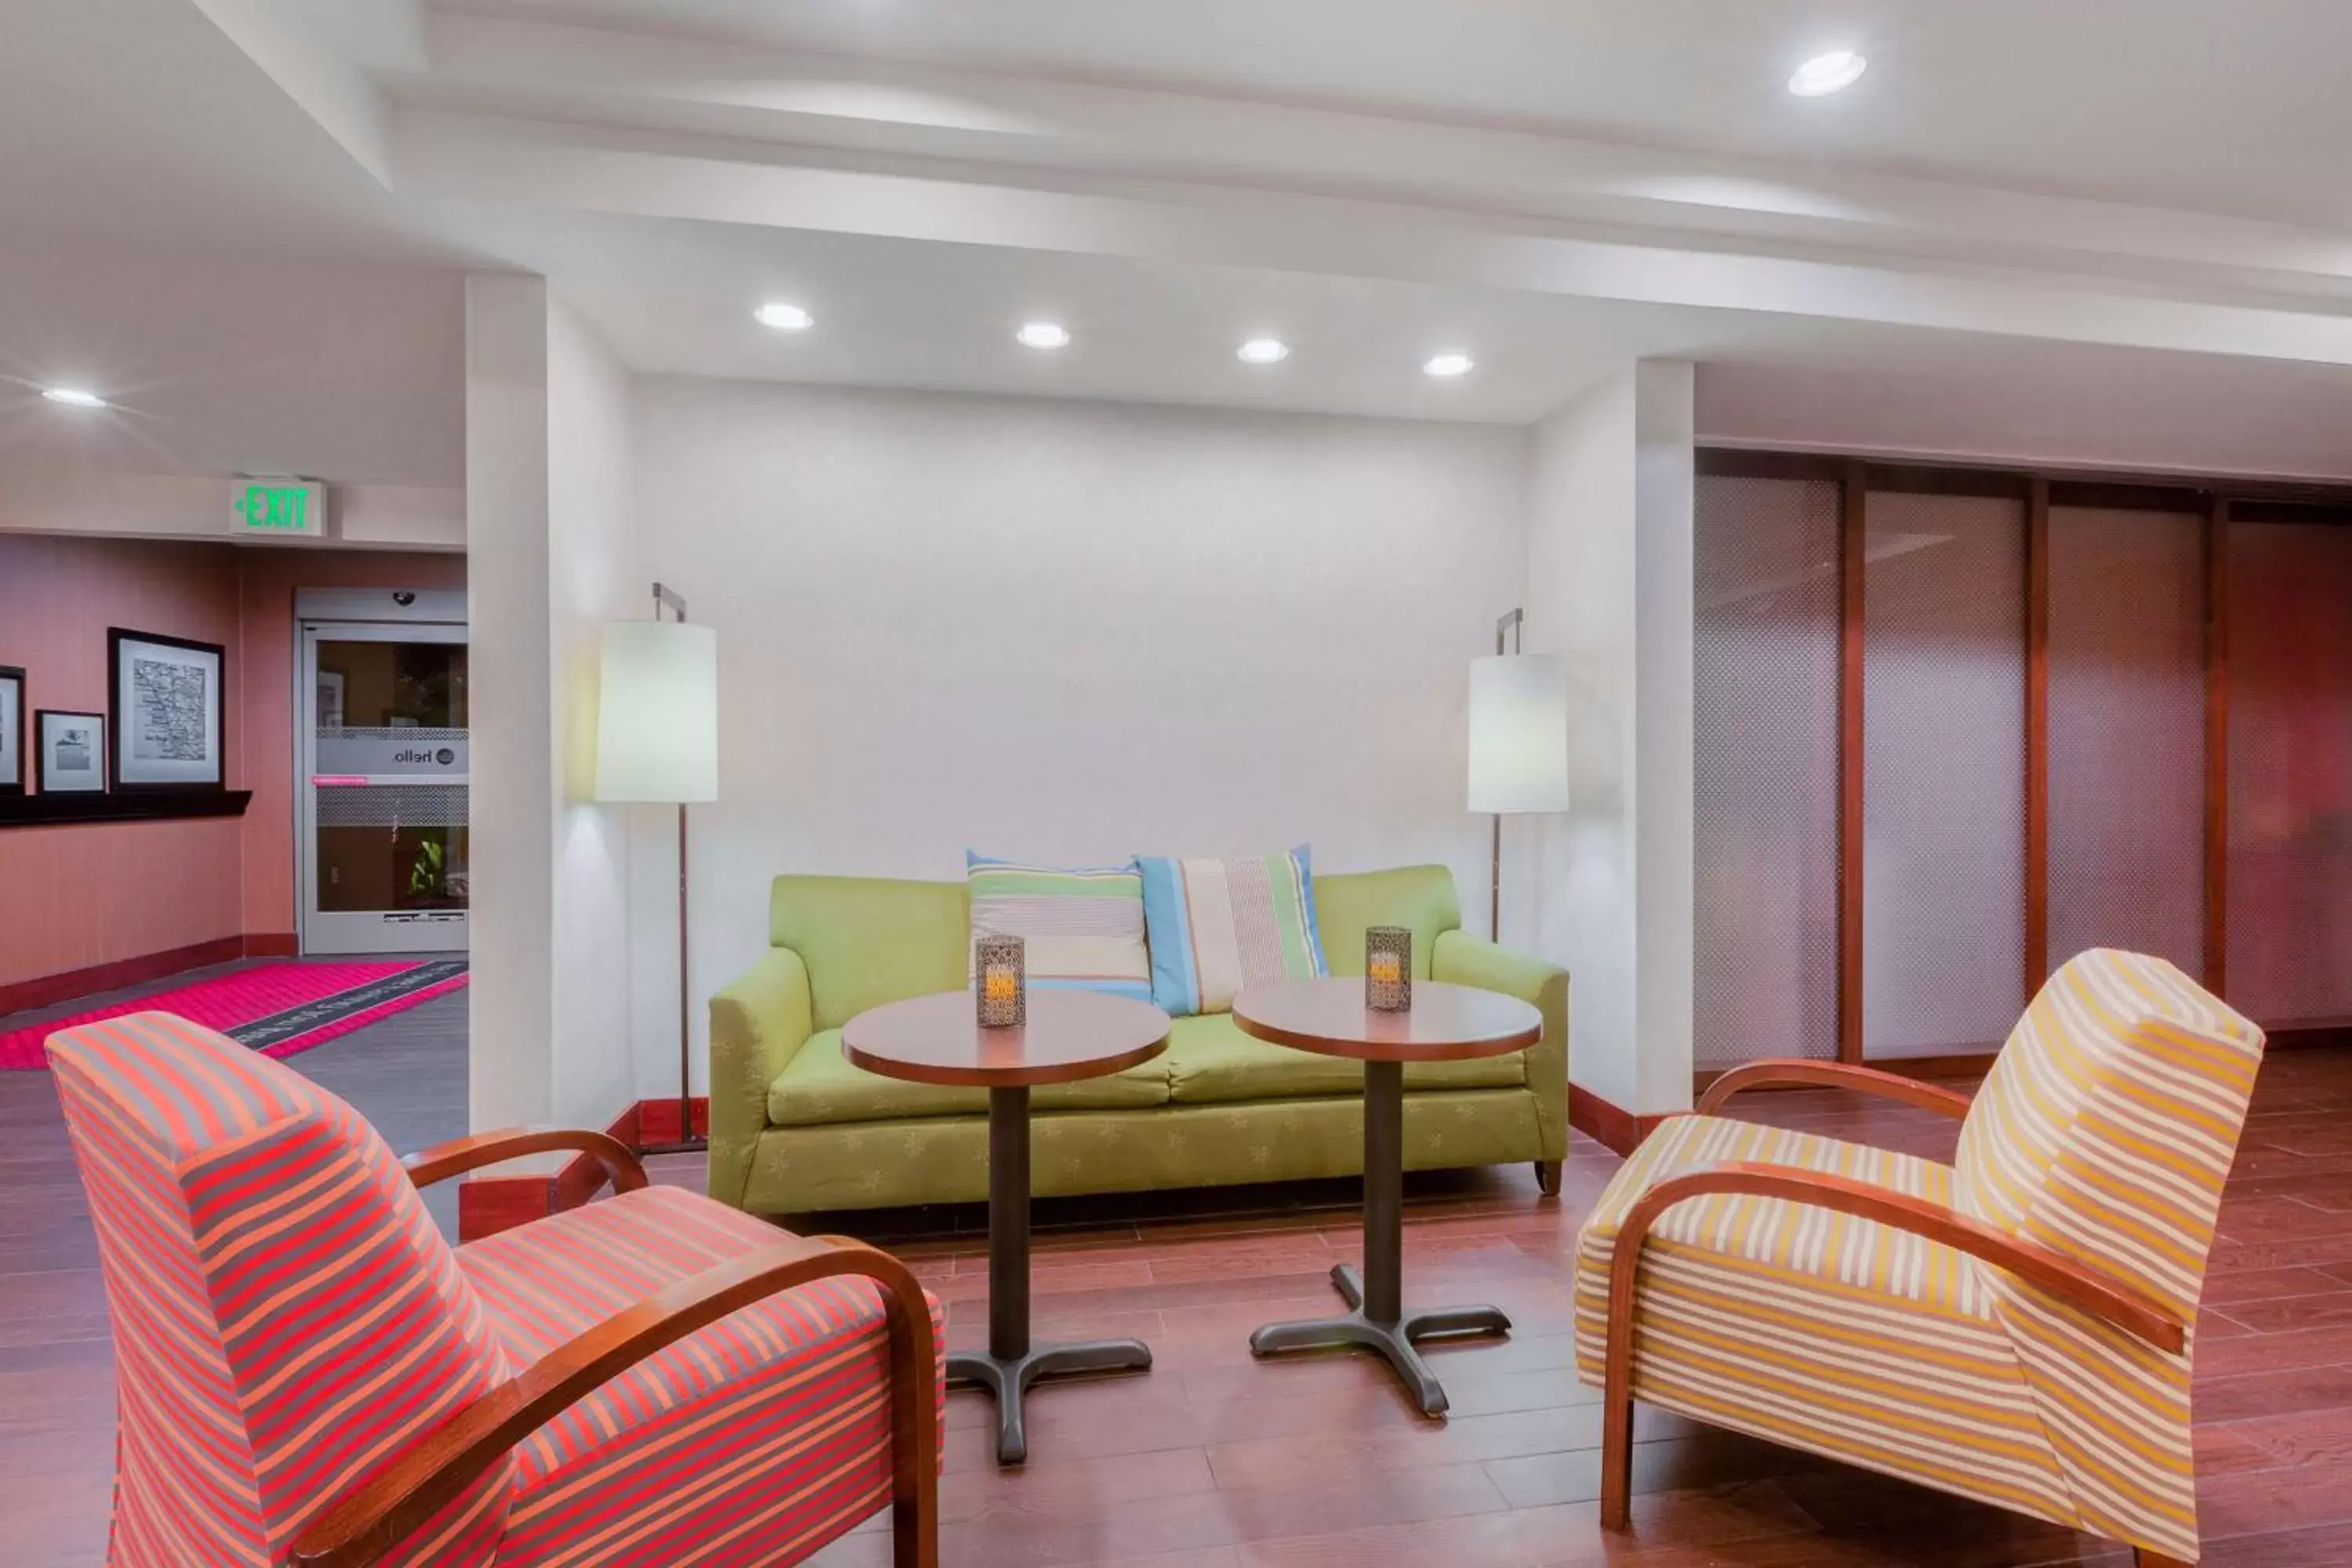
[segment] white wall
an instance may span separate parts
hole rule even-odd
[[[1536,949],[1571,969],[1570,1078],[1621,1109],[1645,1114],[1688,1106],[1691,1082],[1691,865],[1692,368],[1685,363],[1643,362],[1581,395],[1536,428],[1528,530],[1526,647],[1564,656],[1571,683],[1570,812],[1528,822],[1506,840],[1531,849],[1531,888],[1512,900],[1532,923]],[[1507,910],[1506,934],[1530,928]]]
[[[475,1128],[551,1121],[603,1127],[635,1099],[629,1059],[625,824],[616,810],[586,804],[593,754],[595,654],[602,622],[637,611],[630,517],[628,377],[572,313],[550,303],[541,279],[477,274],[467,283],[467,514],[471,639],[473,973],[470,990],[470,1116]]]
[[[1149,852],[1251,853],[1310,840],[1325,870],[1437,860],[1452,865],[1472,930],[1484,927],[1486,822],[1464,808],[1467,660],[1490,649],[1494,618],[1518,600],[1524,569],[1525,434],[1516,429],[646,377],[636,384],[635,467],[639,568],[680,590],[721,638],[722,800],[694,809],[694,988],[699,1059],[700,1002],[764,947],[769,879],[784,870],[957,879],[964,848],[1077,864]],[[676,965],[664,934],[674,921],[674,851],[666,832],[636,834],[632,919],[640,1091],[661,1094],[674,1068]]]

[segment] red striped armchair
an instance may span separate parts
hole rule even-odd
[[[536,1564],[792,1563],[871,1516],[890,1509],[899,1568],[934,1566],[940,1381],[938,1309],[899,1262],[851,1241],[799,1238],[691,1193],[649,1186],[633,1153],[601,1133],[481,1134],[402,1163],[352,1109],[285,1067],[169,1014],[148,1013],[59,1032],[47,1046],[96,1226],[115,1335],[120,1432],[110,1568]],[[427,1216],[415,1187],[505,1157],[552,1148],[586,1150],[606,1165],[614,1196],[453,1251]]]
[[[1634,1400],[2128,1543],[2149,1568],[2200,1556],[2189,1405],[2195,1321],[2215,1218],[2263,1048],[2263,1033],[2162,960],[2101,949],[2074,958],[2042,987],[1974,1100],[1866,1068],[1806,1061],[1750,1063],[1712,1084],[1698,1112],[1663,1123],[1612,1180],[1580,1235],[1576,1268],[1578,1372],[1604,1389],[1603,1525],[1625,1527]],[[1709,1114],[1741,1089],[1792,1080],[1875,1092],[1965,1118],[1953,1165]]]

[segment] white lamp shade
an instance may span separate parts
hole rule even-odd
[[[1476,813],[1513,814],[1566,811],[1570,803],[1568,766],[1568,683],[1564,663],[1552,656],[1522,654],[1478,658],[1472,662],[1469,697],[1468,809]]]
[[[601,802],[705,803],[719,798],[717,637],[710,627],[692,624],[635,620],[610,623],[604,628],[599,696],[595,795]]]

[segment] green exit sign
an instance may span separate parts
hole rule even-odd
[[[241,534],[279,537],[322,537],[325,532],[325,485],[294,479],[246,479],[236,481],[232,500],[235,531]]]

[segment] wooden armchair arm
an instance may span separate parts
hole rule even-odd
[[[1698,1113],[1710,1114],[1732,1096],[1746,1089],[1774,1085],[1802,1084],[1840,1088],[1895,1100],[1958,1118],[1966,1118],[1971,1103],[1969,1096],[1892,1073],[1856,1065],[1814,1059],[1781,1058],[1755,1061],[1732,1068],[1713,1080],[1697,1103]]]
[[[791,1238],[671,1285],[572,1339],[422,1435],[366,1484],[340,1497],[299,1534],[290,1556],[295,1568],[362,1568],[376,1562],[456,1499],[520,1439],[627,1367],[706,1325],[768,1296],[827,1277],[859,1274],[880,1283],[887,1313],[891,1369],[896,1568],[937,1568],[938,1371],[930,1315],[922,1291],[905,1264],[864,1244],[840,1237]]]
[[[2170,1353],[2179,1353],[2186,1341],[2182,1321],[2130,1288],[2038,1243],[2011,1236],[1941,1205],[1843,1176],[1797,1167],[1760,1163],[1727,1163],[1667,1177],[1647,1190],[1633,1205],[1616,1238],[1612,1257],[1610,1310],[1612,1361],[1619,1354],[1619,1325],[1632,1323],[1641,1249],[1654,1221],[1674,1205],[1693,1197],[1726,1193],[1774,1197],[1863,1217],[1926,1237],[2010,1271],[2082,1310]],[[1623,1353],[1631,1358],[1631,1332],[1622,1335]]]
[[[634,1191],[647,1186],[647,1176],[636,1153],[606,1133],[583,1129],[540,1129],[510,1128],[484,1132],[452,1140],[404,1157],[402,1162],[419,1189],[479,1167],[533,1153],[568,1149],[591,1154],[602,1164],[616,1193]]]

